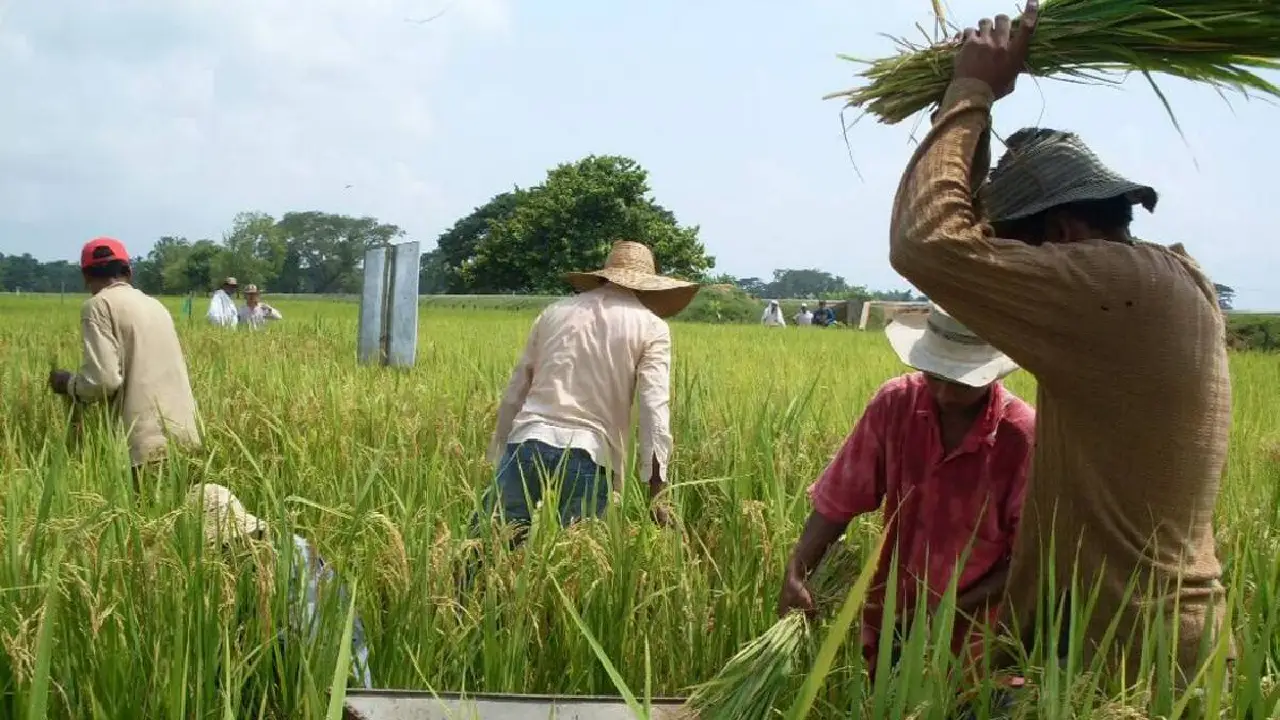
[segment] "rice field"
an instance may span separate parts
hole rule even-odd
[[[676,443],[671,496],[680,524],[664,531],[649,523],[639,485],[631,482],[606,519],[562,531],[539,519],[525,548],[512,552],[493,533],[469,542],[466,527],[492,471],[484,457],[498,399],[533,316],[531,311],[429,309],[422,312],[417,367],[403,372],[355,365],[356,304],[292,299],[278,303],[287,320],[259,333],[218,331],[203,324],[203,302],[180,329],[204,425],[204,451],[138,496],[132,493],[124,445],[91,413],[77,430],[64,403],[45,387],[50,365],[79,365],[78,297],[0,297],[0,718],[318,718],[327,716],[347,608],[325,603],[327,628],[315,641],[275,642],[286,616],[280,574],[259,558],[205,554],[191,518],[178,510],[188,483],[201,479],[227,485],[254,513],[306,536],[352,587],[366,628],[374,686],[452,691],[595,694],[619,693],[575,614],[632,692],[682,696],[773,625],[784,563],[808,512],[804,489],[819,474],[880,382],[903,371],[880,334],[676,323],[672,422]],[[1239,649],[1233,670],[1216,669],[1203,685],[1230,674],[1230,687],[1196,694],[1153,692],[1080,667],[1048,668],[1033,676],[1017,717],[1274,716],[1280,701],[1280,356],[1235,355],[1233,451],[1219,506],[1219,532]],[[904,650],[903,673],[866,681],[854,631],[834,657],[810,717],[949,718],[957,688],[941,647],[914,633]],[[867,517],[851,526],[849,585],[877,538],[879,519]],[[485,561],[472,592],[459,593],[457,578],[468,550],[478,544]],[[1021,372],[1008,382],[1021,397],[1034,400],[1034,381]],[[796,675],[782,694],[785,710],[804,678]],[[813,647],[827,635],[820,624],[811,634]]]

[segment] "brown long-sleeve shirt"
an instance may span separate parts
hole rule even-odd
[[[895,269],[959,320],[1036,376],[1038,425],[1032,472],[1011,568],[1005,619],[1022,636],[1034,630],[1042,581],[1070,590],[1074,564],[1083,589],[1074,596],[1081,606],[1097,584],[1097,602],[1085,629],[1086,652],[1128,650],[1135,662],[1146,607],[1159,600],[1178,600],[1178,651],[1183,671],[1192,671],[1201,639],[1225,610],[1212,519],[1226,458],[1230,415],[1230,390],[1223,321],[1211,283],[1180,247],[1096,241],[1036,247],[994,237],[991,228],[978,217],[972,201],[975,180],[986,177],[992,92],[984,82],[963,79],[952,82],[929,134],[915,152],[897,191],[891,226],[891,261]],[[1132,578],[1137,584],[1132,596],[1125,594]]]
[[[109,401],[120,417],[128,434],[132,464],[137,466],[163,455],[169,438],[186,447],[199,446],[196,409],[184,357],[170,313],[161,303],[126,283],[111,284],[87,300],[82,308],[83,363],[68,385],[68,394],[81,402]]]

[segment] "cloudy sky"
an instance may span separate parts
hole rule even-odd
[[[911,148],[911,123],[889,128],[865,120],[842,137],[839,103],[820,98],[853,83],[854,66],[835,55],[881,56],[892,47],[879,33],[920,35],[914,24],[929,22],[928,0],[734,0],[562,0],[556,3],[521,0],[0,0],[0,252],[72,259],[85,238],[115,234],[140,255],[160,236],[219,237],[237,211],[319,210],[376,216],[399,225],[429,248],[440,231],[500,190],[538,182],[550,166],[592,153],[629,154],[648,168],[657,198],[687,224],[697,224],[723,272],[767,276],[773,268],[819,266],[875,288],[906,287],[887,263],[886,228],[891,195]],[[1162,191],[1158,212],[1137,221],[1139,235],[1168,243],[1181,240],[1217,281],[1236,287],[1240,307],[1280,310],[1280,245],[1263,196],[1272,197],[1280,147],[1266,139],[1280,116],[1280,107],[1236,98],[1229,104],[1212,91],[1171,80],[1164,84],[1189,141],[1184,144],[1150,90],[1137,80],[1117,89],[1028,82],[997,108],[997,131],[1006,134],[1028,123],[1076,129],[1113,167]],[[952,0],[950,14],[967,22],[1013,8],[1004,0]]]

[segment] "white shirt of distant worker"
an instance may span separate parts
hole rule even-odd
[[[233,277],[227,277],[218,290],[213,293],[207,315],[209,322],[215,325],[225,327],[236,327],[238,320],[238,312],[233,298],[238,288],[237,280]]]
[[[766,326],[775,327],[786,327],[786,322],[778,300],[771,300],[764,310],[761,319],[761,323]]]
[[[543,504],[557,511],[562,526],[604,512],[612,490],[621,488],[634,399],[638,406],[638,466],[642,480],[648,480],[653,519],[663,526],[671,521],[664,506],[654,501],[665,485],[673,443],[669,418],[671,335],[666,319],[683,310],[698,292],[698,284],[658,275],[651,250],[641,243],[616,242],[603,270],[567,274],[566,280],[580,293],[547,307],[534,322],[525,347],[500,404],[488,456],[496,465],[495,483],[481,501],[483,516],[475,518],[473,532],[500,509],[501,519],[515,527],[517,544],[532,520],[531,509]]]
[[[256,285],[250,284],[244,287],[245,304],[239,309],[238,314],[239,323],[255,330],[260,328],[268,322],[282,320],[283,316],[277,309],[261,301],[261,294],[259,289]]]
[[[799,311],[794,317],[795,324],[798,326],[808,326],[812,325],[813,319],[813,313],[808,309],[806,304],[802,304]]]

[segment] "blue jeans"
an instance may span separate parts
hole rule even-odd
[[[567,526],[585,517],[594,517],[602,514],[607,505],[610,489],[606,471],[595,463],[586,451],[575,448],[561,449],[536,440],[530,440],[517,444],[509,444],[499,463],[494,483],[482,499],[482,513],[491,516],[499,507],[505,522],[518,525],[528,525],[532,518],[532,508],[541,502],[547,487],[558,487],[558,513],[561,524]]]

